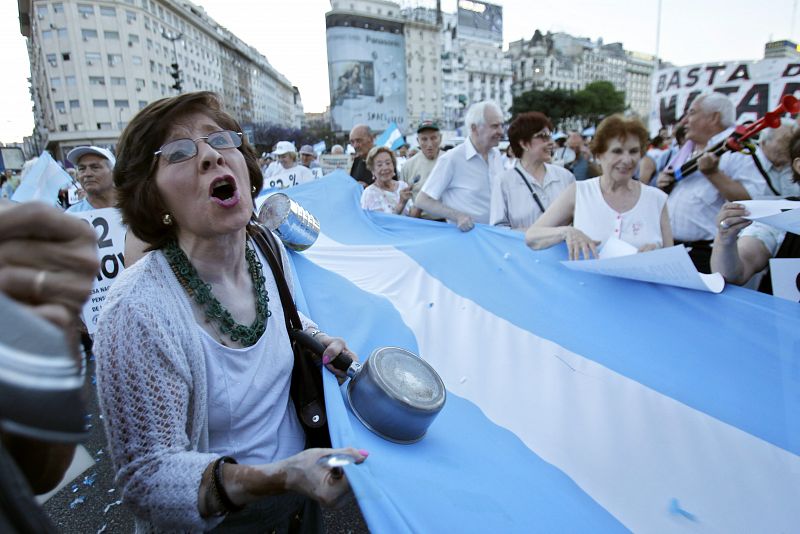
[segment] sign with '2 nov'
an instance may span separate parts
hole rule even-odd
[[[89,333],[93,334],[97,328],[97,321],[108,291],[115,280],[124,269],[124,247],[126,230],[121,221],[120,214],[118,210],[113,207],[77,213],[73,214],[84,220],[93,227],[97,235],[98,255],[100,263],[100,269],[96,276],[90,296],[83,308],[82,317]]]

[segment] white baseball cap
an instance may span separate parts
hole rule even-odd
[[[297,149],[293,143],[288,141],[281,141],[277,143],[274,154],[278,156],[288,153],[292,152],[293,153],[297,153]]]
[[[73,165],[77,166],[80,159],[87,154],[94,154],[102,157],[108,160],[112,169],[115,165],[116,160],[113,154],[107,149],[95,146],[82,146],[72,149],[67,155],[67,160],[71,162]]]

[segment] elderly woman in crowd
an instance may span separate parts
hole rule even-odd
[[[297,163],[298,155],[295,145],[289,141],[278,142],[274,153],[278,160],[279,166],[268,177],[269,182],[268,188],[287,188],[314,181],[316,178],[310,169]]]
[[[375,179],[374,183],[364,189],[361,198],[361,207],[366,210],[375,211],[381,211],[385,213],[405,214],[409,213],[412,191],[408,184],[403,181],[396,180],[396,162],[394,153],[386,147],[373,147],[368,154],[366,164],[367,168],[371,171]]]
[[[597,246],[612,236],[627,242],[642,251],[673,245],[666,203],[667,195],[661,191],[632,179],[648,140],[648,132],[640,121],[615,115],[602,121],[597,130],[591,147],[602,168],[602,176],[570,185],[526,233],[526,242],[532,249],[542,249],[566,240],[570,260],[597,256]]]
[[[496,177],[492,184],[490,224],[507,227],[523,232],[534,223],[565,189],[575,181],[573,174],[562,167],[550,164],[555,144],[551,139],[552,131],[552,124],[548,117],[539,112],[528,112],[520,115],[511,123],[508,133],[510,143],[509,148],[517,158],[514,166]]]
[[[253,198],[263,183],[253,148],[243,142],[240,125],[221,109],[217,95],[202,91],[159,100],[144,108],[130,123],[120,139],[114,176],[123,220],[137,237],[149,245],[151,251],[121,274],[108,295],[95,338],[99,395],[111,454],[124,500],[136,514],[137,530],[203,531],[212,529],[283,530],[300,520],[306,533],[322,527],[318,504],[335,505],[350,492],[347,480],[316,462],[324,455],[343,451],[361,462],[367,453],[354,450],[305,449],[306,438],[289,393],[294,360],[275,279],[262,254],[247,237],[246,227],[253,216]],[[302,318],[304,324],[326,348],[322,361],[328,362],[347,349],[344,341],[317,331],[310,320]],[[291,271],[280,248],[289,287]]]
[[[730,202],[723,205],[717,218],[718,231],[713,244],[710,263],[712,272],[719,272],[730,283],[738,285],[746,284],[752,276],[768,267],[770,258],[800,258],[800,236],[790,232],[785,232],[775,227],[745,219],[744,216],[750,215],[742,204]],[[795,132],[791,138],[789,146],[789,159],[791,163],[794,184],[800,185],[800,132]],[[771,277],[767,274],[762,278],[758,290],[772,295]],[[800,200],[800,197],[787,197],[791,200]]]

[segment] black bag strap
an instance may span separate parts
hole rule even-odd
[[[519,175],[527,187],[531,194],[535,202],[543,214],[545,211],[545,209],[537,194],[533,190],[531,185],[520,170],[520,169],[514,166],[514,169]]]
[[[764,168],[754,149],[750,153],[753,159],[755,165],[760,173],[764,178],[770,190],[777,196],[781,196],[779,192],[775,189],[772,183],[768,174]]]

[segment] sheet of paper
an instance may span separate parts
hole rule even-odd
[[[770,272],[772,279],[773,296],[783,298],[797,303],[800,302],[800,258],[774,258],[769,260]]]
[[[724,280],[718,272],[710,275],[699,273],[694,266],[684,246],[679,245],[631,255],[602,259],[562,261],[565,266],[573,270],[680,287],[716,293],[721,292],[724,287]]]
[[[631,255],[637,253],[638,249],[632,245],[618,238],[612,236],[608,238],[601,248],[598,252],[599,259],[607,259]]]
[[[751,214],[745,218],[755,221],[773,226],[783,230],[795,233],[800,233],[800,201],[792,201],[781,199],[775,200],[761,200],[739,201],[737,203],[744,205]]]
[[[78,445],[76,448],[74,457],[70,465],[61,481],[54,489],[47,493],[36,496],[36,500],[41,504],[45,502],[59,491],[78,477],[88,469],[95,464],[94,460],[84,446]]]

